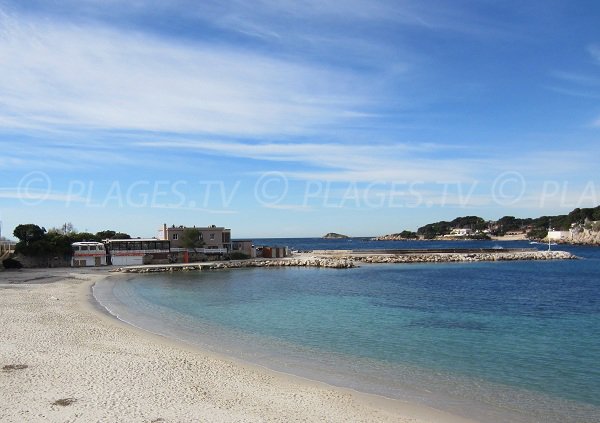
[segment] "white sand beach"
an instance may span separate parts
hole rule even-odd
[[[464,422],[468,420],[426,407],[359,393],[275,372],[214,354],[131,327],[104,313],[94,305],[91,296],[91,285],[102,278],[120,276],[110,275],[107,270],[41,269],[0,273],[0,421],[5,422],[196,422],[320,421],[327,422]]]

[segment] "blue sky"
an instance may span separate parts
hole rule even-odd
[[[78,230],[97,231],[110,228],[140,236],[154,236],[161,223],[230,226],[235,237],[316,236],[333,231],[360,237],[414,229],[429,222],[474,214],[493,220],[507,214],[524,217],[567,212],[574,208],[600,205],[600,39],[600,3],[593,1],[536,1],[524,2],[458,1],[217,1],[0,1],[0,216],[5,237],[20,223],[35,223],[48,228],[71,221]]]

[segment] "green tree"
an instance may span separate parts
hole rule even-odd
[[[432,223],[419,228],[418,227],[417,234],[422,235],[426,239],[432,239],[437,236],[444,235],[450,233],[452,226],[451,222],[443,221],[439,221],[441,222]]]
[[[45,251],[41,251],[41,255],[56,256],[63,257],[70,256],[72,253],[71,243],[74,242],[69,235],[51,232],[49,232],[44,238],[44,243]]]
[[[99,242],[100,240],[97,236],[97,235],[87,232],[77,232],[79,233],[74,233],[69,235],[70,239],[74,242],[91,241]]]
[[[468,228],[474,230],[481,230],[485,229],[487,225],[486,221],[482,218],[477,216],[465,216],[463,217],[459,217],[450,222],[451,228]]]
[[[518,219],[513,216],[504,216],[496,222],[497,226],[497,235],[505,235],[507,232],[520,229],[521,225],[521,219]]]
[[[15,247],[15,251],[26,256],[39,257],[68,257],[71,253],[71,243],[73,242],[71,235],[63,234],[61,230],[52,230],[46,233],[44,228],[31,224],[20,225],[15,228],[14,235],[20,240]]]
[[[102,240],[107,239],[112,239],[116,234],[116,232],[111,230],[103,230],[105,231],[100,231],[96,233],[96,236],[97,238]]]
[[[197,250],[195,249],[201,247],[205,244],[201,238],[201,231],[196,228],[186,228],[183,232],[181,241],[181,245],[185,248]]]
[[[76,231],[72,223],[68,222],[70,223],[65,223],[59,227],[54,227],[50,228],[47,232],[48,234],[53,233],[57,233],[63,235],[68,235],[72,234],[77,232]]]
[[[96,233],[96,238],[100,240],[109,239],[131,239],[130,235],[126,233],[117,232],[112,230],[105,230]]]
[[[539,227],[533,227],[527,234],[528,239],[533,239],[540,240],[544,238],[548,235],[548,230],[547,228]]]
[[[24,243],[25,245],[29,245],[29,243],[41,240],[44,236],[47,230],[34,224],[19,224],[14,230],[13,234],[19,241]]]
[[[405,230],[400,233],[400,237],[404,239],[414,239],[418,238],[418,236],[416,232],[408,231],[409,230]]]

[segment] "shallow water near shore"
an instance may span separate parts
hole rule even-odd
[[[600,255],[593,249],[580,248],[573,252],[587,259],[576,261],[365,266],[358,269],[326,269],[304,268],[249,269],[146,275],[98,284],[93,291],[99,302],[121,319],[142,328],[277,370],[389,397],[418,402],[484,421],[588,422],[600,420],[600,338],[600,289],[597,282]]]

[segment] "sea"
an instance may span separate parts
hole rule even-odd
[[[371,394],[425,405],[484,422],[600,422],[600,247],[558,245],[551,248],[573,252],[580,260],[368,265],[349,269],[303,268],[259,268],[146,274],[105,280],[94,285],[94,297],[107,311],[131,325],[259,366]],[[285,246],[302,251],[321,249],[525,248],[548,249],[546,244],[531,244],[526,241],[376,241],[358,238],[327,240],[316,238],[254,240],[257,245]]]

